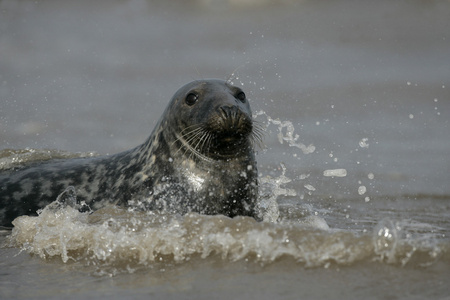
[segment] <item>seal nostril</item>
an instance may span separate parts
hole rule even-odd
[[[222,117],[226,119],[230,117],[230,108],[227,106],[221,106],[219,109],[220,113],[221,111]]]
[[[234,106],[220,106],[219,109],[223,117],[229,119],[227,118],[232,118],[237,116],[239,110],[238,107]]]

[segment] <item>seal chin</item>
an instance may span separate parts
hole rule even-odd
[[[211,147],[210,151],[208,153],[208,157],[218,160],[227,160],[241,157],[245,156],[248,151],[250,147],[250,143],[239,141],[227,142],[223,141],[219,141],[215,147]]]

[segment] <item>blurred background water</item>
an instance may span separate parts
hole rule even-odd
[[[0,0],[0,152],[4,164],[14,160],[5,149],[53,149],[57,151],[114,153],[134,147],[146,139],[175,91],[187,82],[201,78],[230,78],[246,92],[259,121],[267,125],[266,148],[258,150],[258,163],[261,176],[276,190],[284,166],[287,180],[278,198],[281,223],[240,225],[237,220],[228,220],[228,228],[244,230],[249,236],[233,235],[236,243],[253,235],[262,240],[268,231],[273,239],[252,248],[248,255],[234,261],[224,248],[203,259],[206,250],[194,243],[195,236],[186,239],[200,247],[179,261],[146,263],[139,271],[116,273],[96,262],[77,262],[62,263],[60,253],[52,259],[41,259],[38,245],[32,243],[34,233],[25,230],[29,242],[0,248],[1,297],[84,298],[122,297],[211,298],[345,298],[446,299],[450,293],[447,282],[450,274],[449,242],[450,226],[450,124],[450,1],[215,1],[211,0],[185,1],[24,1]],[[287,231],[299,250],[302,245],[316,245],[302,254],[294,252],[280,256],[276,247]],[[208,233],[216,243],[232,246],[220,238],[222,218],[199,219],[216,229]],[[304,226],[305,220],[317,216],[331,229],[322,232],[317,223],[309,232]],[[325,171],[345,168],[346,177],[324,176]],[[333,256],[337,247],[344,247],[349,257],[340,260]],[[188,231],[193,228],[187,219],[181,219],[179,225]],[[267,254],[255,262],[253,258],[258,249]],[[74,226],[70,229],[77,235],[87,229]],[[174,235],[164,242],[172,246],[179,236]],[[3,243],[12,232],[4,230],[1,238]],[[306,153],[299,148],[300,143],[314,152]],[[169,231],[174,222],[156,232]],[[386,249],[377,248],[377,243],[388,245]],[[315,244],[317,231],[322,243]],[[31,226],[41,226],[38,219]],[[385,234],[388,242],[379,239]]]

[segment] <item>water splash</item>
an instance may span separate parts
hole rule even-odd
[[[344,230],[331,230],[317,218],[307,218],[302,222],[281,222],[277,223],[259,222],[249,217],[241,217],[229,218],[221,215],[211,216],[192,213],[183,216],[153,212],[134,211],[112,205],[96,211],[92,214],[82,213],[72,207],[55,204],[44,208],[37,217],[23,216],[13,221],[15,227],[8,239],[11,247],[16,247],[45,259],[60,258],[64,263],[73,262],[83,266],[94,267],[96,274],[111,275],[126,272],[133,272],[137,269],[160,264],[165,267],[190,261],[194,257],[205,259],[214,257],[222,260],[254,262],[261,264],[273,263],[282,258],[287,258],[307,267],[328,267],[332,264],[348,265],[363,261],[369,262],[375,260],[392,264],[427,266],[437,261],[442,254],[450,250],[449,243],[440,244],[428,235],[420,234],[421,230],[431,231],[425,224],[402,221],[382,220],[374,229],[373,233],[362,234]],[[281,188],[280,192],[290,192]],[[284,182],[281,175],[279,182]]]
[[[71,207],[81,212],[92,212],[92,209],[84,202],[86,201],[81,201],[77,199],[76,190],[74,186],[69,186],[60,194],[59,194],[56,200],[45,207],[46,209],[55,211],[67,207]],[[38,215],[42,213],[44,209],[40,209],[37,211]]]
[[[397,233],[398,229],[392,221],[388,219],[384,219],[375,226],[373,236],[374,250],[377,255],[379,255],[382,260],[387,259],[385,260],[389,263],[397,262],[395,257],[398,240]]]
[[[376,259],[391,264],[399,264],[403,266],[411,263],[422,267],[431,265],[437,261],[442,254],[450,250],[448,243],[442,243],[436,234],[432,232],[440,228],[434,228],[430,225],[410,220],[402,220],[394,221],[387,218],[380,221],[374,228],[372,236],[374,251],[376,255]]]
[[[197,255],[204,259],[218,255],[221,259],[234,261],[249,259],[265,264],[273,262],[281,257],[289,257],[308,266],[320,266],[333,262],[346,264],[367,256],[363,247],[353,245],[355,237],[350,233],[325,231],[300,224],[272,224],[264,222],[258,222],[249,217],[228,218],[224,216],[208,216],[191,213],[184,216],[179,216],[129,211],[112,206],[102,210],[97,211],[91,216],[68,207],[57,210],[46,209],[37,217],[22,216],[14,220],[15,227],[10,238],[12,245],[17,246],[44,259],[60,256],[64,263],[72,261],[88,265],[94,265],[104,270],[112,267],[126,272],[131,268],[145,267],[149,264],[162,261],[180,263],[189,261],[192,256]]]
[[[258,207],[262,214],[263,221],[270,222],[277,222],[280,216],[277,200],[278,196],[297,196],[297,192],[293,189],[282,187],[288,183],[292,180],[286,176],[286,168],[284,164],[280,164],[282,172],[280,176],[274,178],[268,175],[263,177],[259,177],[260,191],[260,197]]]
[[[274,119],[261,110],[256,112],[253,117],[255,118],[262,115],[266,117],[268,123],[267,127],[270,124],[276,125],[278,128],[278,135],[277,133],[278,140],[282,145],[285,141],[291,147],[296,147],[302,150],[303,154],[309,154],[315,152],[315,146],[311,144],[307,146],[301,142],[297,142],[299,138],[298,134],[294,133],[295,128],[291,121],[282,121],[278,119]]]

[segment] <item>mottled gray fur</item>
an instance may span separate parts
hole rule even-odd
[[[77,200],[84,201],[93,211],[108,203],[145,209],[158,210],[182,214],[192,211],[205,214],[223,214],[231,217],[242,215],[258,218],[255,211],[257,196],[257,171],[253,147],[253,140],[257,135],[251,119],[250,105],[241,90],[220,79],[195,81],[184,86],[176,92],[153,132],[145,143],[133,149],[115,155],[92,158],[78,158],[37,163],[30,166],[9,170],[0,174],[0,226],[10,226],[15,217],[22,215],[35,215],[36,211],[53,201],[69,186],[75,187]]]

